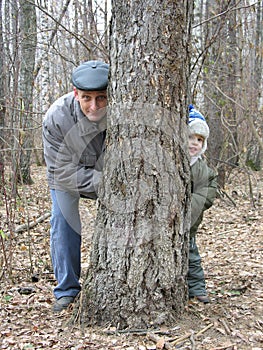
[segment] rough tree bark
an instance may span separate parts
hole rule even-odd
[[[36,12],[35,6],[33,2],[22,1],[20,11],[21,49],[21,61],[20,74],[19,87],[21,103],[21,113],[19,142],[21,147],[20,160],[20,174],[18,173],[19,181],[29,184],[32,182],[30,171],[30,167],[31,151],[33,143],[32,132],[30,129],[32,126],[33,98],[33,87],[34,77],[35,59],[37,39]]]
[[[174,322],[183,311],[187,297],[186,279],[188,255],[189,207],[189,171],[186,142],[186,105],[190,12],[188,1],[134,1],[118,0],[113,2],[113,14],[111,28],[111,83],[109,88],[110,106],[108,121],[107,151],[105,158],[105,168],[102,185],[99,192],[98,211],[89,270],[83,287],[81,317],[83,323],[110,324],[120,329],[127,328],[143,328]]]
[[[4,136],[4,131],[3,131],[5,119],[5,99],[4,72],[4,58],[3,60],[4,52],[3,32],[3,28],[2,5],[2,0],[0,0],[0,48],[1,52],[0,59],[0,193],[2,193],[3,180],[4,170],[4,155],[2,149],[4,148],[3,144]]]

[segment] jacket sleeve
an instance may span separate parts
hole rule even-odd
[[[217,174],[202,161],[203,166],[198,166],[192,173],[192,188],[191,211],[191,236],[195,235],[196,231],[202,220],[204,211],[211,207],[216,197],[217,189]]]
[[[44,154],[47,167],[49,184],[51,188],[67,191],[77,196],[85,197],[93,199],[97,199],[97,192],[101,176],[101,169],[95,169],[96,165],[96,155],[85,156],[86,162],[80,162],[81,154],[84,149],[76,150],[69,134],[64,134],[63,129],[59,127],[59,123],[55,124],[54,119],[50,116],[47,115],[43,123],[43,132]]]

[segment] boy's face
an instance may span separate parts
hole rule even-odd
[[[74,88],[74,93],[75,97],[80,104],[80,107],[82,111],[90,121],[95,122],[99,122],[106,113],[107,99],[107,92],[106,90],[100,91],[84,91]]]
[[[196,156],[201,152],[204,142],[204,137],[200,135],[196,134],[190,134],[189,137],[189,152],[191,157]]]

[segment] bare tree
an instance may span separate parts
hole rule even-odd
[[[249,166],[254,170],[261,170],[263,163],[262,158],[263,152],[263,143],[262,139],[263,127],[263,115],[261,105],[262,107],[262,81],[263,59],[262,49],[263,43],[263,23],[263,6],[261,1],[259,1],[256,6],[256,12],[255,31],[254,38],[255,44],[254,48],[253,61],[252,82],[251,86],[255,89],[252,90],[254,91],[253,96],[250,102],[254,105],[249,110],[247,114],[248,123],[252,131],[250,140],[248,142],[248,152],[246,161]]]
[[[5,75],[4,68],[4,59],[3,55],[4,51],[3,34],[3,26],[2,5],[2,0],[0,0],[0,50],[2,54],[0,56],[0,193],[2,193],[2,188],[4,169],[4,155],[2,150],[4,147],[3,141],[4,139],[4,134],[3,127],[4,129],[5,111],[5,97],[4,76]]]
[[[109,91],[111,102],[108,124],[107,150],[105,162],[105,170],[101,189],[96,226],[91,256],[91,262],[84,288],[81,315],[83,322],[103,324],[110,323],[119,328],[141,328],[173,322],[183,311],[187,296],[186,280],[188,255],[189,205],[189,172],[186,142],[186,100],[188,64],[189,22],[192,10],[188,1],[131,1],[118,0],[114,2],[111,33],[111,83]]]
[[[230,171],[237,166],[244,168],[248,149],[258,154],[262,143],[260,139],[260,124],[262,124],[261,105],[260,93],[261,89],[262,72],[260,68],[263,50],[259,50],[261,37],[260,32],[260,14],[262,10],[262,3],[248,3],[242,0],[227,0],[225,1],[201,1],[195,9],[195,19],[192,46],[193,50],[190,100],[198,106],[206,116],[210,127],[211,133],[208,143],[208,157],[210,164],[218,168],[219,176],[219,183],[223,187]]]
[[[31,129],[32,125],[33,99],[33,86],[34,76],[35,60],[37,40],[36,19],[36,10],[35,5],[27,1],[22,1],[20,5],[20,22],[21,44],[21,63],[19,84],[20,102],[21,100],[20,138],[19,140],[21,148],[20,159],[20,167],[19,178],[25,183],[31,183],[30,166],[31,151],[33,142]]]

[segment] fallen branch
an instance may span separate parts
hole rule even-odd
[[[226,233],[235,232],[236,232],[237,228],[235,226],[235,228],[223,231],[216,233],[219,235],[225,235]],[[247,224],[243,224],[245,225],[241,225],[240,224],[239,229],[245,228],[243,229],[247,229]]]
[[[213,350],[223,350],[228,349],[232,347],[236,346],[236,343],[231,343],[233,344],[229,344],[227,345],[214,348],[210,349]]]
[[[171,344],[174,345],[176,345],[189,338],[190,336],[191,338],[192,333],[190,332],[188,333],[187,333],[183,336],[180,337],[173,341],[172,342]]]
[[[104,333],[108,334],[106,335],[123,334],[141,335],[146,335],[150,333],[157,333],[161,331],[158,329],[156,330],[152,329],[127,329],[121,330],[115,329],[117,330],[106,330]]]
[[[171,345],[176,345],[180,343],[188,338],[192,337],[193,339],[193,333],[191,332],[186,333],[185,335],[178,338],[172,341]],[[213,323],[211,323],[208,325],[203,329],[196,334],[196,337],[199,337],[201,335],[213,326]],[[171,342],[171,339],[170,340]]]
[[[223,325],[225,330],[228,335],[232,334],[231,333],[231,331],[228,325],[224,319],[219,318],[219,320],[222,324]]]
[[[151,334],[162,335],[170,336],[173,331],[180,329],[180,327],[178,326],[171,329],[164,330],[162,329],[149,329],[151,328],[145,329],[133,329],[117,330],[119,329],[113,330],[107,330],[103,332],[107,334],[107,335],[120,334],[124,334],[143,335],[147,335]],[[172,339],[166,339],[169,341]]]
[[[233,199],[227,194],[227,192],[222,189],[221,189],[218,191],[221,196],[222,199],[222,195],[225,195],[230,201],[233,205],[235,208],[237,205]]]
[[[159,349],[167,349],[167,350],[171,349],[171,345],[169,344],[167,340],[166,340],[162,337],[157,336],[156,334],[150,333],[149,332],[148,337],[149,339],[155,343],[156,343],[156,348]]]
[[[43,215],[31,222],[20,225],[15,229],[15,233],[20,233],[25,231],[33,227],[47,219],[47,218],[51,216],[51,213],[49,212],[44,214]]]
[[[207,326],[196,334],[196,337],[200,336],[202,334],[212,327],[213,325],[213,323],[209,323],[211,324],[207,324],[209,325]]]
[[[192,331],[192,333],[190,337],[191,346],[191,350],[196,350],[196,347],[194,335],[194,331]]]

